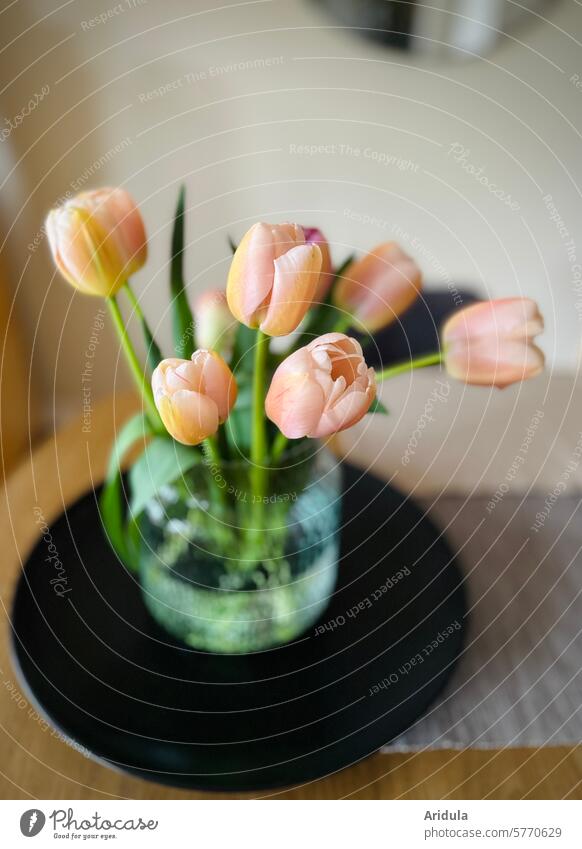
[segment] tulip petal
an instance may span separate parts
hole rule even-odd
[[[355,339],[339,332],[331,332],[318,337],[306,346],[308,350],[313,350],[321,348],[325,346],[331,345],[342,348],[342,350],[353,351],[362,355],[362,348],[359,342]]]
[[[260,325],[262,331],[272,336],[284,336],[294,331],[300,323],[308,310],[312,305],[321,267],[321,251],[317,245],[299,245],[276,259],[274,264],[275,270],[271,297]]]
[[[230,353],[233,345],[237,325],[228,307],[225,291],[218,288],[204,291],[195,301],[193,312],[196,328],[196,340],[200,347],[206,349],[215,348]]]
[[[527,298],[508,298],[477,303],[458,311],[445,323],[442,333],[444,345],[454,341],[475,339],[479,337],[519,339],[532,337],[543,331],[543,320],[534,301]]]
[[[328,241],[320,230],[316,228],[304,228],[305,242],[319,245],[322,255],[322,262],[320,275],[314,296],[314,304],[319,304],[323,303],[332,284],[334,277],[330,249]]]
[[[107,222],[107,230],[115,253],[126,258],[122,275],[127,278],[144,265],[147,259],[147,242],[143,220],[134,201],[126,191],[115,188],[102,190],[97,196],[98,204],[95,211],[95,215],[103,216],[103,225]]]
[[[300,226],[294,223],[285,223],[278,225],[273,225],[271,229],[274,247],[274,259],[277,259],[293,248],[305,242],[303,230]]]
[[[348,389],[332,408],[326,409],[316,429],[311,435],[316,438],[322,438],[350,427],[362,419],[367,412],[375,396],[375,393],[364,391],[352,391]]]
[[[209,397],[193,391],[180,390],[171,396],[171,404],[175,430],[172,434],[177,441],[190,445],[196,445],[217,431],[219,422],[218,409],[214,401]]]
[[[273,284],[275,250],[272,229],[268,224],[256,223],[244,236],[234,255],[228,276],[227,289],[227,298],[230,310],[237,319],[248,326],[255,327],[257,323],[255,313],[268,297]]]
[[[275,423],[285,436],[292,439],[296,439],[311,434],[316,428],[322,414],[325,399],[321,387],[307,374],[283,374],[279,378],[276,371],[266,398],[265,407],[268,418]]]
[[[368,289],[359,310],[358,318],[371,333],[389,325],[408,309],[418,296],[420,289],[420,271],[414,262],[406,261],[394,266],[378,277],[373,287]]]
[[[544,369],[544,353],[536,346],[525,340],[501,340],[497,342],[487,339],[478,339],[472,342],[453,342],[445,354],[445,362],[447,370],[452,377],[474,385],[490,385],[503,388],[513,383],[534,377]]]
[[[67,201],[48,215],[46,224],[50,247],[57,266],[65,278],[77,288],[87,294],[105,297],[114,295],[130,275],[141,267],[146,259],[147,249],[144,225],[138,210],[128,193],[120,189],[101,189],[83,193]]]
[[[234,376],[222,358],[216,352],[197,350],[190,360],[171,358],[161,361],[152,374],[152,386],[155,402],[165,427],[175,439],[185,444],[195,445],[216,431],[218,424],[226,419],[236,400],[237,386]]]
[[[375,371],[366,365],[360,344],[355,340],[339,333],[331,333],[314,340],[288,357],[276,371],[268,393],[266,407],[269,418],[290,438],[327,436],[339,430],[345,429],[360,420],[368,410],[376,394]]]
[[[474,385],[493,385],[501,388],[536,375],[544,368],[544,355],[538,347],[532,344],[532,338],[543,330],[543,320],[535,302],[527,298],[507,298],[475,304],[459,311],[446,322],[442,332],[446,368],[453,377]]]
[[[421,272],[415,262],[393,241],[378,246],[366,256],[350,264],[345,270],[334,291],[334,301],[339,308],[351,313],[371,332],[375,331],[390,324],[412,304],[421,290]]]
[[[202,390],[208,397],[212,398],[217,407],[219,419],[221,423],[225,421],[236,400],[237,394],[237,383],[232,373],[222,358],[213,351],[198,351],[193,354],[193,360],[197,357],[202,360],[201,382]]]

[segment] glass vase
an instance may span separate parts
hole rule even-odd
[[[340,474],[336,459],[316,443],[309,441],[284,454],[275,466],[263,470],[259,487],[252,465],[246,460],[216,463],[206,457],[172,485],[163,487],[149,503],[139,519],[140,540],[139,575],[144,602],[154,619],[172,636],[199,650],[227,653],[259,651],[294,640],[321,616],[335,587],[338,567],[341,500]]]

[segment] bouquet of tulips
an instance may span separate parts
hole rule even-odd
[[[111,544],[128,567],[134,565],[138,518],[150,500],[194,467],[208,469],[207,514],[224,509],[243,511],[237,535],[223,525],[216,530],[216,543],[241,552],[241,561],[252,562],[268,523],[264,507],[273,491],[273,478],[288,464],[287,457],[310,440],[325,439],[359,422],[366,414],[386,414],[376,396],[377,384],[403,371],[441,363],[451,376],[467,383],[502,387],[538,374],[543,366],[543,354],[531,341],[544,325],[534,301],[520,297],[484,302],[457,310],[442,329],[441,350],[376,372],[367,365],[363,349],[371,334],[395,321],[421,294],[421,273],[415,262],[393,242],[382,244],[362,258],[351,257],[338,268],[333,265],[328,242],[319,230],[292,224],[254,224],[235,247],[225,289],[206,292],[190,306],[183,271],[185,194],[181,189],[174,222],[169,290],[172,302],[174,350],[166,359],[156,342],[129,280],[146,262],[146,235],[141,215],[126,190],[104,189],[83,193],[50,212],[46,226],[53,257],[64,277],[82,292],[105,299],[144,405],[141,412],[127,423],[117,437],[101,500],[102,516]],[[148,360],[141,364],[128,334],[117,300],[123,293],[142,325]],[[144,448],[129,472],[129,504],[121,472],[123,457],[138,440]],[[243,457],[249,479],[239,487],[230,482],[224,468]],[[250,498],[240,498],[243,487],[250,488]],[[286,337],[274,346],[272,337]]]

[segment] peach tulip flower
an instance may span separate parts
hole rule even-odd
[[[334,278],[333,268],[329,244],[322,232],[316,228],[303,228],[306,243],[311,244],[317,244],[321,251],[322,259],[321,270],[313,301],[315,305],[323,303],[328,293]]]
[[[190,360],[168,358],[159,363],[152,376],[152,387],[156,406],[164,425],[173,438],[186,445],[196,445],[216,432],[220,423],[225,421],[236,400],[237,394],[236,380],[224,360],[215,352],[201,349],[194,352]]]
[[[58,268],[67,281],[84,293],[107,298],[115,295],[128,278],[145,264],[147,253],[147,245],[144,224],[140,213],[131,197],[125,190],[117,188],[105,188],[81,193],[50,212],[46,220],[46,230],[52,255]]]
[[[325,437],[350,427],[356,423],[366,414],[376,395],[375,373],[365,362],[360,344],[356,340],[341,333],[329,333],[318,338],[289,356],[275,371],[267,396],[265,404],[267,415],[288,438],[315,437]]]
[[[543,330],[543,319],[535,302],[531,299],[515,297],[478,303],[460,310],[445,323],[442,332],[445,366],[451,376],[470,384],[496,386],[502,388],[515,382],[527,379],[540,373],[544,366],[544,353],[532,342],[533,338]]]
[[[315,244],[306,244],[302,228],[295,224],[272,225],[258,222],[246,233],[234,255],[228,277],[227,288],[227,299],[231,311],[238,320],[249,327],[258,327],[269,336],[284,336],[296,330],[313,301],[320,275],[322,256],[320,248]]]
[[[193,307],[193,313],[196,329],[196,341],[203,349],[215,349],[223,351],[230,351],[233,343],[237,325],[228,307],[225,290],[220,289],[206,290],[196,300]]]
[[[421,271],[415,262],[394,242],[388,242],[380,245],[364,257],[351,263],[343,272],[335,287],[333,299],[336,306],[353,316],[371,333],[389,325],[415,301],[421,290]]]

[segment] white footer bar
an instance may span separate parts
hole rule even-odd
[[[174,801],[149,800],[89,801],[0,801],[0,845],[10,847],[18,845],[110,845],[122,847],[163,847],[169,849],[208,847],[243,849],[343,849],[361,849],[366,846],[393,849],[416,847],[530,847],[565,849],[582,847],[581,801],[467,801],[452,802],[408,801],[340,801],[234,800]]]

